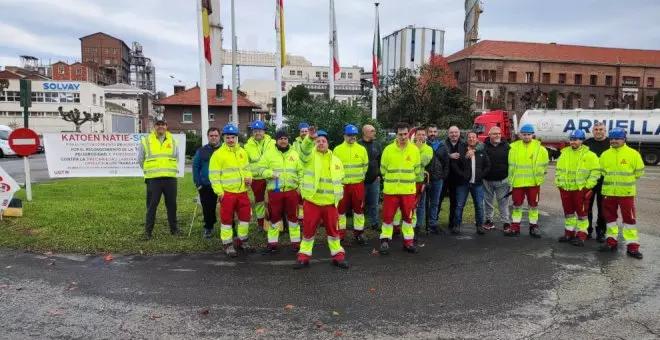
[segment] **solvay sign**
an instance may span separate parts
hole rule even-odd
[[[80,91],[80,83],[72,82],[44,82],[43,85],[43,90],[46,91],[58,91],[56,92],[69,91],[76,92]]]

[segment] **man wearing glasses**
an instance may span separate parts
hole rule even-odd
[[[593,193],[588,204],[588,230],[587,237],[588,239],[592,237],[593,225],[593,206],[595,201],[596,203],[598,211],[595,227],[596,235],[596,240],[600,243],[605,242],[606,225],[602,207],[602,203],[603,197],[602,193],[603,177],[601,176],[593,189]],[[606,130],[604,122],[596,122],[592,129],[593,137],[585,140],[584,143],[587,147],[599,157],[603,154],[602,153],[610,148],[610,142],[606,135]]]

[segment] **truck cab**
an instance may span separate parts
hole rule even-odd
[[[500,127],[503,139],[510,140],[512,137],[511,119],[508,111],[500,110],[486,112],[475,118],[474,121],[473,130],[476,131],[479,141],[484,142],[484,141],[492,127]]]
[[[12,156],[16,155],[14,151],[10,148],[8,140],[9,136],[13,130],[8,126],[4,125],[0,125],[0,158],[2,158],[8,156]]]

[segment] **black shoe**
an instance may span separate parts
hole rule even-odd
[[[380,246],[379,253],[383,255],[388,255],[389,253],[389,242],[387,241],[382,241]]]
[[[414,244],[409,246],[404,246],[404,250],[409,253],[419,253],[419,251],[418,247]]]
[[[537,225],[533,225],[535,226],[530,226],[529,233],[533,238],[541,238],[541,234],[540,227]]]
[[[171,230],[171,235],[179,237],[186,235],[179,229],[173,229],[175,230]]]
[[[371,229],[375,230],[380,231],[380,228],[378,224],[373,224],[372,226],[371,224]]]
[[[460,231],[459,227],[453,226],[449,229],[451,230],[451,234],[454,235],[460,235]]]
[[[586,242],[578,237],[577,237],[572,240],[572,245],[580,247],[584,247]]]
[[[348,262],[344,260],[336,261],[333,260],[332,264],[342,269],[348,269],[349,267],[349,266]]]
[[[485,230],[483,226],[480,225],[476,227],[477,231],[477,234],[482,235],[486,234],[485,233]]]
[[[642,253],[641,253],[638,251],[633,251],[627,250],[627,255],[634,258],[639,259],[641,260],[643,257]]]
[[[205,239],[209,239],[213,237],[212,236],[213,230],[211,229],[205,229],[204,232],[203,236]]]
[[[596,241],[599,243],[605,243],[606,239],[606,236],[603,234],[598,234],[596,238]]]
[[[604,244],[600,246],[599,249],[600,252],[614,252],[618,251],[618,246],[613,246],[613,247],[607,244]]]
[[[148,232],[144,232],[140,238],[140,240],[144,241],[148,241],[152,239],[152,233]]]
[[[301,269],[309,267],[309,261],[295,261],[297,262],[293,265],[293,269]]]
[[[266,255],[275,254],[277,253],[277,247],[269,244],[261,251],[262,255]]]
[[[589,233],[587,235],[587,240],[588,240],[592,239],[592,235],[593,234]]]
[[[573,241],[573,237],[567,236],[566,235],[559,237],[558,240],[561,243],[568,243]]]
[[[430,233],[436,235],[440,234],[439,233],[439,226],[437,225],[433,225],[429,226]]]
[[[356,240],[357,244],[361,246],[366,245],[366,238],[363,233],[360,233],[356,238]]]
[[[520,231],[515,231],[511,229],[509,229],[504,231],[504,236],[511,237],[516,237],[520,236]]]

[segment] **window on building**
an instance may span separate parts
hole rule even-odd
[[[589,96],[588,108],[590,109],[594,109],[596,105],[596,95],[593,95],[593,94]]]
[[[76,103],[80,103],[80,94],[78,93],[74,93],[73,96],[73,102]]]
[[[64,67],[63,65],[59,65],[58,68],[58,73],[60,74],[64,74]]]
[[[475,70],[475,80],[479,82],[483,81],[482,80],[482,74],[481,70]]]
[[[557,101],[556,105],[557,109],[564,109],[565,107],[565,98],[564,94],[561,94],[561,93],[557,95]]]
[[[104,64],[109,65],[111,64],[111,60],[109,59],[105,59],[104,62]]]
[[[647,78],[647,87],[652,88],[654,87],[654,79],[655,81],[654,77],[651,77]]]
[[[596,86],[597,84],[598,76],[596,75],[590,75],[590,85],[592,86]]]
[[[209,121],[214,121],[215,119],[215,114],[211,113],[209,113]]]
[[[492,102],[492,97],[490,89],[484,92],[484,109],[486,110],[490,110]]]
[[[508,74],[508,82],[512,83],[516,83],[517,81],[517,72],[511,71]]]
[[[321,78],[321,72],[317,71],[315,74],[316,78]]]
[[[509,92],[507,95],[507,102],[506,104],[507,110],[514,111],[516,108],[515,97],[515,93],[513,92]]]
[[[82,73],[82,68],[78,67],[80,68],[76,68],[76,73],[77,75],[81,75]]]
[[[551,78],[550,73],[543,73],[542,76],[542,83],[549,84],[551,80],[550,80]]]
[[[623,79],[622,85],[625,86],[634,87],[638,87],[639,85],[639,77],[634,77],[624,76]]]
[[[496,80],[496,72],[495,70],[491,70],[490,73],[490,80],[491,82],[495,82]]]
[[[348,79],[353,79],[353,73],[348,73]]]
[[[613,96],[607,95],[604,98],[604,104],[605,108],[610,108],[612,97]]]
[[[460,73],[461,72],[455,72],[454,74],[454,78],[458,81]]]
[[[483,82],[489,82],[490,80],[490,74],[488,70],[483,70],[482,72]]]
[[[118,54],[118,49],[117,48],[113,48],[113,54],[116,55]]]
[[[32,102],[41,103],[43,103],[45,99],[44,92],[32,92],[31,97]]]
[[[297,76],[302,77],[303,76],[303,72],[300,70],[297,71]]]
[[[48,92],[44,93],[44,102],[49,103],[55,103],[59,102],[59,93],[55,92]]]
[[[481,110],[482,108],[483,110],[483,91],[479,90],[476,95],[476,108]]]
[[[532,72],[526,72],[525,81],[527,83],[533,83],[534,81],[534,73]]]
[[[323,78],[328,78],[328,72],[323,72]]]
[[[290,76],[295,76],[296,75],[296,71],[294,70],[290,70]]]
[[[104,48],[104,51],[102,51],[106,54],[109,54],[110,50],[109,48]]]
[[[192,112],[188,111],[184,111],[182,115],[182,122],[185,123],[192,123],[193,121],[193,117]]]
[[[646,105],[646,109],[654,109],[654,97],[652,96],[647,96],[646,99],[645,103]]]
[[[579,85],[583,84],[582,83],[582,75],[580,74],[575,74],[574,77],[574,84]]]
[[[95,105],[96,105],[96,94],[92,94],[92,104]]]
[[[559,73],[558,79],[558,83],[561,84],[565,84],[566,82],[566,74],[564,73]]]
[[[606,75],[605,80],[605,85],[608,86],[612,86],[613,84],[613,77],[610,75]]]
[[[99,105],[102,106],[104,105],[103,100],[104,100],[103,96],[99,96]]]
[[[340,74],[340,78],[342,79],[346,79],[346,72],[341,72]]]
[[[5,95],[4,97],[6,102],[19,102],[20,100],[20,92],[18,91],[4,91]]]

